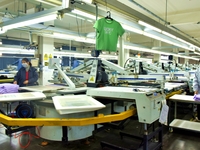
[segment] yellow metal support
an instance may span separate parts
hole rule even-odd
[[[172,96],[176,94],[180,94],[184,92],[183,91],[182,89],[177,91],[176,91],[166,95],[166,101],[168,99]]]
[[[13,82],[14,79],[0,79],[0,83],[8,83],[9,81],[9,83]]]
[[[3,124],[10,126],[83,126],[95,124],[102,123],[117,121],[123,120],[132,116],[137,113],[135,108],[131,109],[133,110],[128,110],[119,114],[110,115],[106,115],[100,114],[96,117],[86,118],[71,119],[61,118],[13,118],[0,114],[0,122]]]

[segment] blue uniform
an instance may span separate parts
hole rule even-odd
[[[38,74],[35,68],[34,67],[30,67],[28,73],[28,84],[26,85],[22,83],[26,80],[26,70],[23,66],[22,68],[19,69],[21,70],[19,70],[14,78],[14,81],[17,81],[17,84],[21,87],[25,86],[29,86],[36,85],[37,83],[38,78]]]
[[[195,73],[195,75],[193,81],[193,88],[194,92],[197,91],[198,91],[198,94],[200,94],[200,68],[198,68]]]

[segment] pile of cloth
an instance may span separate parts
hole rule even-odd
[[[2,83],[4,84],[0,84],[0,94],[13,93],[18,93],[19,85],[15,84],[7,83]]]
[[[200,101],[200,94],[195,94],[197,95],[194,95],[193,99],[196,101]]]

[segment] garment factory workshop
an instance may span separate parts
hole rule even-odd
[[[60,150],[64,149],[73,150],[155,150],[159,149],[168,150],[200,150],[200,144],[200,120],[200,104],[200,72],[199,68],[200,50],[200,39],[199,0],[86,0],[0,0],[0,14],[1,18],[0,29],[0,144],[1,150],[20,150],[24,149],[31,150],[35,149],[42,150]]]

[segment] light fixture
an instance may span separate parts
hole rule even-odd
[[[200,53],[195,51],[194,54],[200,55]]]
[[[92,54],[84,53],[75,52],[67,51],[54,51],[54,55],[63,56],[67,56],[79,58],[95,58],[90,55]],[[117,60],[117,56],[109,55],[99,55],[99,58],[110,59]]]
[[[95,44],[96,40],[94,39],[89,38],[85,38],[77,37],[75,40],[75,41],[82,42],[86,43]]]
[[[49,36],[54,37],[56,37],[61,39],[74,40],[78,37],[77,36],[68,34],[56,33],[57,32],[53,33],[54,34]]]
[[[55,4],[42,0],[36,0],[36,1],[46,4],[53,6],[60,6]]]
[[[36,50],[26,50],[22,48],[18,48],[12,47],[14,48],[10,47],[0,47],[0,53],[7,54],[21,54],[34,55],[35,51]]]
[[[184,49],[191,50],[189,51],[194,51],[194,47],[193,47],[189,45],[184,45],[187,43],[182,43],[182,44],[179,42],[177,41],[176,43],[175,39],[171,40],[169,38],[165,38],[159,35],[160,34],[154,34],[146,31],[142,34],[144,35],[154,39],[159,40],[166,43],[174,45],[178,47],[180,47]]]
[[[185,59],[199,60],[198,58],[194,58],[189,56],[181,55],[168,52],[166,52],[155,50],[148,48],[138,47],[134,45],[135,46],[129,45],[124,45],[124,48],[136,51],[152,53],[157,54],[172,55],[176,57],[187,58]]]
[[[158,36],[147,32],[143,32],[143,35],[147,36],[154,39],[161,40],[162,40],[162,38]]]
[[[130,26],[123,24],[122,23],[122,27],[126,30],[140,34],[143,34],[143,31],[136,28],[134,28]]]
[[[71,11],[72,13],[80,15],[84,17],[89,18],[95,20],[96,20],[96,16],[85,12],[77,9],[75,9]]]
[[[60,39],[73,40],[79,42],[83,42],[88,43],[95,44],[95,39],[83,37],[78,36],[74,35],[67,34],[57,33],[56,32],[52,34],[54,35],[50,35],[48,36],[55,37]]]
[[[50,15],[49,15],[37,18],[32,19],[19,22],[7,25],[2,27],[3,31],[4,31],[16,28],[27,26],[43,22],[54,20],[57,18],[57,14],[52,14]]]
[[[65,14],[65,15],[73,17],[79,19],[84,20],[86,19],[72,14],[66,13]]]
[[[175,39],[177,39],[177,37],[167,32],[163,31],[162,32],[163,34]]]
[[[151,25],[140,20],[138,22],[139,24],[149,28],[158,32],[161,32],[161,30]]]
[[[82,0],[83,2],[91,4],[93,0]]]

